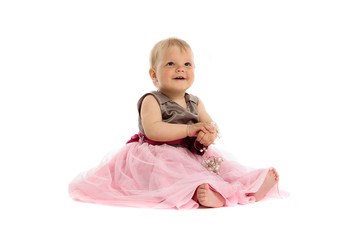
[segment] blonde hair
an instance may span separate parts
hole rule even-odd
[[[189,50],[192,52],[190,45],[185,41],[177,38],[167,38],[169,39],[162,40],[155,44],[151,51],[150,56],[150,67],[154,69],[157,67],[157,64],[160,59],[163,55],[164,51],[170,48],[171,47],[175,46],[179,47],[181,51],[185,51]]]

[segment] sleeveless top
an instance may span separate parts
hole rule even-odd
[[[162,93],[158,91],[153,91],[146,94],[141,97],[137,105],[139,114],[138,123],[139,131],[145,136],[144,130],[142,124],[141,113],[141,109],[142,103],[144,99],[147,95],[153,95],[157,101],[160,107],[163,122],[178,124],[193,124],[199,122],[199,118],[197,110],[198,103],[198,99],[196,96],[186,93],[185,94],[185,98],[187,106],[187,109],[186,109],[177,103],[172,100]]]

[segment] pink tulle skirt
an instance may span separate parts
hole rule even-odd
[[[236,162],[225,159],[221,164],[218,174],[207,169],[202,163],[206,156],[220,156],[216,151],[210,148],[204,156],[197,155],[182,147],[176,147],[164,144],[157,146],[144,143],[133,142],[126,145],[119,151],[106,157],[98,167],[77,176],[69,185],[69,194],[75,200],[84,202],[129,207],[136,207],[186,209],[198,208],[199,204],[195,201],[193,197],[198,186],[204,183],[209,184],[211,188],[221,194],[225,200],[225,206],[234,206],[238,204],[246,204],[255,202],[254,196],[246,196],[247,193],[257,192],[264,180],[269,169],[249,169]],[[266,197],[280,198],[284,194],[280,194],[276,184]]]

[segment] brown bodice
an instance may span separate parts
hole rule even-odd
[[[198,103],[198,99],[196,96],[186,93],[185,97],[187,108],[182,107],[177,103],[172,100],[162,93],[158,91],[153,91],[142,96],[138,102],[137,107],[138,107],[139,117],[138,121],[139,131],[145,136],[144,130],[142,124],[141,114],[140,114],[142,103],[145,97],[150,94],[153,95],[159,104],[162,116],[162,121],[164,122],[178,124],[193,124],[198,122],[199,118],[197,110]]]

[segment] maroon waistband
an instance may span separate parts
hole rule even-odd
[[[147,143],[153,145],[159,145],[166,144],[176,146],[184,147],[191,151],[191,152],[199,155],[203,155],[204,154],[207,147],[201,144],[197,141],[196,142],[196,137],[187,137],[185,138],[172,141],[161,142],[159,141],[154,141],[148,138],[140,132],[139,133],[132,136],[130,140],[126,143],[138,142],[142,144],[143,143]]]

